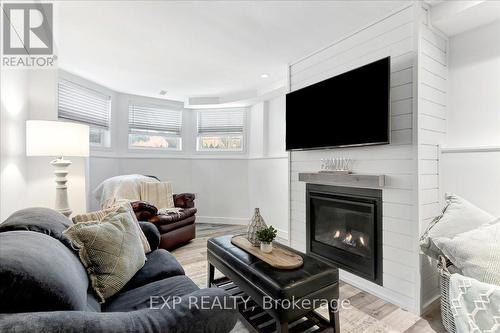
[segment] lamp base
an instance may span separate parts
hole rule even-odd
[[[70,209],[68,201],[67,188],[66,182],[68,181],[67,176],[70,172],[66,169],[73,163],[69,160],[65,160],[62,156],[50,162],[50,164],[55,168],[54,172],[56,185],[56,194],[55,209],[64,215],[68,217],[72,214],[72,210]]]

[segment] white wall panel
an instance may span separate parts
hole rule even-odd
[[[447,123],[448,79],[448,55],[447,40],[423,23],[420,28],[420,49],[419,57],[421,66],[419,72],[418,127],[419,125],[418,140],[419,172],[419,203],[420,233],[424,230],[434,217],[440,214],[441,210],[439,182],[440,177],[438,147],[446,139]],[[420,275],[421,293],[421,307],[423,308],[429,305],[437,296],[437,278],[435,262],[421,259]]]
[[[446,79],[448,75],[448,70],[446,66],[422,52],[421,57],[421,63],[423,68],[429,71],[442,78],[442,79]]]
[[[413,81],[413,72],[411,67],[397,71],[392,72],[391,75],[390,81],[391,87],[399,86],[402,85],[410,83]]]
[[[446,119],[446,106],[444,106],[422,98],[420,98],[419,101],[420,114],[423,114],[432,116],[436,118],[445,119]]]
[[[412,99],[407,99],[405,100],[395,101],[391,103],[391,112],[393,116],[405,114],[411,114],[412,112]]]
[[[413,239],[416,239],[417,223],[415,218],[416,204],[415,188],[416,166],[412,144],[414,127],[413,116],[416,52],[414,48],[414,7],[408,7],[377,23],[291,65],[290,72],[292,91],[390,55],[391,59],[391,144],[383,146],[292,152],[290,168],[291,192],[291,245],[299,250],[305,248],[305,184],[298,181],[298,172],[317,172],[320,167],[320,159],[341,156],[354,159],[353,171],[360,173],[386,174],[386,185],[383,191],[383,242],[384,286],[380,287],[367,282],[363,283],[351,274],[342,272],[341,277],[352,283],[383,297],[410,310],[416,310],[417,253]],[[406,270],[397,270],[402,266]]]

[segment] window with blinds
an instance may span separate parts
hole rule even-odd
[[[111,96],[105,94],[65,80],[58,81],[58,118],[64,120],[88,124],[90,127],[90,136],[89,140],[92,145],[103,146],[109,146],[109,134],[111,106]]]
[[[244,146],[245,114],[245,109],[240,108],[236,109],[220,109],[198,110],[197,135],[197,151],[242,151]]]
[[[160,106],[143,105],[131,103],[129,106],[129,147],[134,148],[155,148],[175,150],[181,150],[182,118],[182,111]]]

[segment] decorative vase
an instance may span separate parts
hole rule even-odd
[[[267,243],[263,242],[260,242],[260,250],[265,253],[271,253],[273,249],[273,245],[272,242]]]
[[[250,243],[254,246],[259,246],[260,242],[258,241],[256,233],[261,230],[267,227],[264,220],[260,214],[260,212],[259,208],[255,208],[254,214],[248,226],[247,231],[247,238]]]

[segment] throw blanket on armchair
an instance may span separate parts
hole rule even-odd
[[[108,208],[123,200],[132,201],[141,200],[141,183],[159,183],[158,179],[137,174],[132,175],[123,175],[110,178],[104,181],[94,190],[93,195],[100,203],[102,209]]]
[[[461,333],[470,332],[478,332],[491,333],[500,331],[500,286],[484,283],[472,278],[465,277],[459,274],[452,274],[450,278],[450,284],[449,289],[451,306],[457,332]]]
[[[159,209],[169,208],[173,208],[175,207],[174,203],[171,183],[167,182],[160,182],[154,183],[142,182],[140,186],[140,192],[141,200],[149,203],[155,206]]]
[[[171,183],[167,182],[159,182],[155,183],[143,182],[141,184],[140,192],[141,200],[149,203],[153,205],[158,208],[158,214],[162,215],[163,214],[177,214],[184,209],[180,208],[176,208],[174,203]]]

